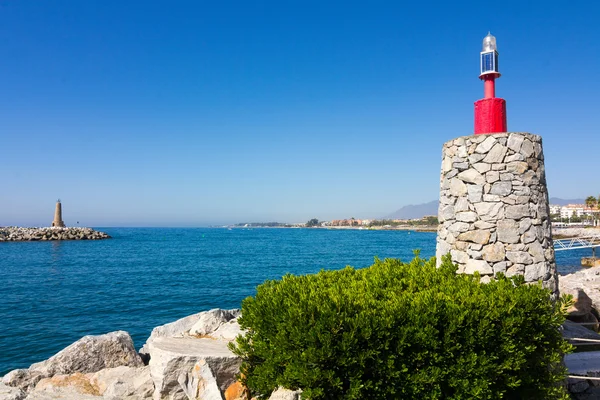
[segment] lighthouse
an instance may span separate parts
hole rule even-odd
[[[60,199],[58,199],[56,204],[55,209],[54,219],[52,223],[52,227],[65,227],[65,225],[62,219],[62,208],[61,204]]]
[[[480,73],[479,78],[484,81],[484,98],[475,102],[474,134],[490,134],[503,132],[507,132],[506,101],[495,96],[495,80],[501,76],[498,66],[499,54],[497,50],[496,38],[490,32],[483,40],[482,50],[480,54]]]

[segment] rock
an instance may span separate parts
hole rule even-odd
[[[198,321],[189,329],[189,335],[194,336],[203,336],[208,335],[214,332],[222,325],[239,316],[239,310],[233,310],[213,309],[209,311],[202,313]]]
[[[277,388],[271,395],[269,399],[270,400],[301,400],[301,395],[302,391],[298,390],[294,391],[282,388]]]
[[[459,197],[464,196],[467,192],[467,187],[465,183],[461,180],[457,178],[454,178],[450,180],[450,185],[449,192],[452,196]]]
[[[475,153],[468,156],[468,160],[470,164],[475,164],[482,160],[486,156],[483,154],[479,154]]]
[[[104,369],[93,374],[90,379],[90,384],[96,388],[100,394],[107,398],[134,400],[152,399],[154,391],[154,386],[150,372],[150,366],[136,368],[124,366],[119,367]]]
[[[468,201],[473,204],[480,202],[481,202],[483,193],[483,187],[480,185],[470,185],[467,187],[468,197]]]
[[[132,339],[126,331],[116,331],[104,335],[92,336],[86,336],[59,352],[45,361],[31,365],[29,369],[12,371],[3,378],[3,382],[8,385],[18,387],[27,391],[36,385],[41,379],[58,375],[72,374],[76,372],[83,373],[96,372],[102,369],[123,366],[143,367],[142,360],[135,350]]]
[[[518,230],[518,226],[516,222],[511,220],[500,220],[497,224],[497,238],[500,242],[507,243],[519,243],[520,237]]]
[[[208,335],[208,337],[220,340],[232,341],[239,335],[244,333],[241,330],[237,318],[236,318],[222,324],[218,329]]]
[[[63,388],[57,388],[47,391],[35,391],[29,394],[24,400],[123,400],[125,399],[107,398],[100,396],[87,395],[79,393],[75,389],[68,387]]]
[[[507,277],[511,277],[517,275],[524,275],[525,270],[525,266],[521,264],[516,264],[511,266],[507,269],[505,274]]]
[[[507,171],[512,173],[519,174],[519,175],[525,173],[529,167],[528,163],[527,162],[519,161],[514,161],[507,164]]]
[[[246,400],[247,398],[247,394],[245,389],[241,382],[237,381],[236,381],[226,389],[224,396],[225,400]]]
[[[477,213],[470,211],[465,211],[467,212],[462,212],[456,213],[455,217],[457,221],[464,222],[474,222],[476,221],[478,217]]]
[[[487,136],[487,138],[475,148],[475,152],[477,153],[484,154],[489,152],[496,143],[496,139],[492,136]]]
[[[496,243],[485,246],[483,250],[483,260],[490,262],[500,262],[505,260],[506,254],[504,246],[502,243]]]
[[[503,204],[498,202],[482,202],[474,204],[478,215],[483,219],[489,220],[498,217],[499,213],[503,206]]]
[[[567,294],[573,296],[573,305],[568,308],[567,313],[571,316],[583,316],[591,312],[592,308],[592,299],[587,295],[583,289],[579,288],[573,288],[561,286],[561,294]]]
[[[578,338],[600,340],[600,335],[592,330],[570,320],[566,320],[561,327],[561,331],[563,338],[568,339],[574,339]]]
[[[468,261],[469,257],[467,253],[459,250],[454,249],[450,251],[451,255],[452,261],[460,264],[464,264]]]
[[[239,372],[241,360],[228,349],[228,343],[241,333],[237,318],[240,314],[239,309],[229,310],[215,309],[186,317],[172,323],[155,328],[142,350],[149,356],[150,373],[154,384],[154,398],[185,399],[222,399],[226,392],[236,381],[235,375]]]
[[[464,222],[455,222],[448,227],[448,232],[455,234],[468,231],[469,227],[469,224]]]
[[[498,262],[493,265],[494,275],[498,274],[499,273],[506,273],[507,266],[507,262],[503,261],[499,262]]]
[[[586,327],[595,331],[597,333],[600,327],[598,323],[598,319],[593,312],[586,314],[580,316],[574,315],[568,315],[568,319],[573,322],[581,324]]]
[[[529,228],[532,226],[532,219],[530,218],[523,218],[519,223],[519,233],[522,234],[523,234],[530,229]]]
[[[516,153],[517,154],[510,155],[505,157],[505,162],[508,163],[515,161],[521,161],[525,160],[525,157],[523,155]]]
[[[490,171],[491,167],[489,164],[485,163],[477,163],[472,166],[481,174],[485,174],[486,172]]]
[[[532,257],[533,258],[533,262],[536,262],[551,261],[546,259],[544,250],[543,249],[542,245],[538,242],[533,241],[535,242],[530,243],[528,247],[528,251],[529,253]],[[553,251],[552,249],[548,249],[548,250]],[[551,258],[554,259],[554,257]]]
[[[452,159],[449,157],[445,157],[442,162],[442,170],[446,173],[452,170],[453,166],[452,165]]]
[[[575,379],[569,378],[568,381],[568,388],[569,392],[576,394],[585,392],[589,387],[589,383],[584,379]]]
[[[38,382],[45,377],[41,372],[37,371],[31,371],[27,369],[18,369],[8,372],[2,379],[2,381],[5,385],[18,388],[23,390],[26,392],[31,389],[35,387]]]
[[[519,153],[521,148],[521,146],[524,140],[524,137],[520,135],[516,134],[511,134],[508,139],[507,143],[507,147],[514,151],[514,152]]]
[[[600,287],[600,267],[594,267],[575,272],[575,273],[562,276],[559,279],[559,288],[561,293],[565,293],[576,294],[581,297],[586,296],[591,300],[593,308],[598,311],[600,308]]]
[[[528,217],[532,214],[530,214],[529,206],[527,205],[514,205],[510,206],[506,206],[506,218],[516,220],[520,220],[521,218]]]
[[[480,229],[489,229],[495,227],[495,224],[489,223],[491,222],[481,221],[476,221],[474,224],[475,228]]]
[[[524,139],[523,144],[522,144],[520,153],[524,155],[527,158],[534,156],[534,152],[535,152],[533,144],[529,139]]]
[[[454,219],[455,207],[451,205],[446,205],[440,204],[440,208],[438,214],[441,222],[452,219]]]
[[[535,282],[544,279],[545,275],[545,263],[539,263],[537,264],[533,264],[525,265],[525,273],[524,277],[526,282]]]
[[[491,184],[499,180],[500,179],[500,175],[498,171],[490,171],[486,173],[486,182]]]
[[[84,374],[77,372],[77,373],[66,375],[57,375],[47,378],[42,379],[36,386],[33,392],[45,392],[50,393],[63,392],[76,393],[82,395],[96,396],[102,396],[97,387],[90,383],[91,374]]]
[[[493,184],[490,191],[490,194],[494,195],[503,196],[507,196],[511,193],[512,189],[512,183],[509,181],[500,181]]]
[[[470,231],[462,233],[457,238],[462,241],[466,241],[480,244],[484,245],[488,243],[490,238],[491,233],[487,230],[476,230],[474,231]]]
[[[220,309],[212,309],[212,310],[200,312],[180,319],[170,323],[157,327],[153,329],[149,338],[140,351],[143,357],[148,355],[147,347],[150,342],[159,337],[189,337],[192,330],[191,336],[195,336],[208,335],[218,328],[222,324],[236,318],[241,314],[239,309],[224,310]]]
[[[490,151],[486,156],[483,161],[487,163],[494,164],[502,163],[506,154],[508,149],[506,147],[499,143],[498,143],[494,145]]]
[[[493,274],[493,270],[491,266],[486,261],[482,260],[475,260],[471,259],[467,261],[465,268],[465,274],[472,274],[477,271],[482,275]]]
[[[27,241],[50,240],[79,240],[94,239],[92,240],[110,238],[110,236],[103,232],[97,232],[90,228],[70,227],[50,227],[34,228],[12,227],[0,227],[0,241]]]
[[[117,331],[106,334],[95,336],[86,336],[69,346],[47,360],[30,366],[29,370],[42,372],[46,376],[52,376],[58,374],[68,374],[76,372],[86,373],[89,372],[96,372],[102,369],[122,366],[141,367],[143,364],[139,356],[135,350],[132,339],[128,333],[124,331]]]
[[[158,337],[149,343],[150,360],[149,364],[155,389],[154,398],[159,399],[165,398],[186,400],[187,399],[222,400],[226,390],[237,381],[235,377],[241,364],[241,360],[228,349],[227,342],[208,338],[178,338]]]
[[[506,258],[510,261],[516,264],[531,264],[533,263],[533,259],[531,258],[530,254],[524,251],[507,251],[506,254]]]
[[[461,197],[457,199],[455,206],[455,212],[468,211],[469,209],[469,204],[468,199],[464,197]]]
[[[471,183],[477,185],[482,185],[486,183],[483,175],[474,169],[469,169],[458,174],[458,179],[464,182]]]
[[[453,162],[453,167],[460,171],[467,169],[469,166],[470,165],[466,162],[455,162],[454,164]]]
[[[0,399],[7,400],[22,400],[26,398],[26,393],[20,389],[15,387],[8,386],[1,382],[0,383]]]

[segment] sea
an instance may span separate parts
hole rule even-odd
[[[4,242],[0,246],[0,377],[12,369],[26,368],[32,363],[44,360],[85,335],[96,335],[118,330],[129,331],[137,349],[144,344],[152,328],[198,312],[216,308],[239,308],[243,299],[254,294],[256,286],[269,279],[278,279],[287,274],[306,274],[342,268],[349,265],[359,269],[371,265],[375,258],[398,258],[406,262],[414,258],[414,250],[419,250],[421,257],[428,258],[435,255],[435,233],[410,231],[258,228],[95,228],[111,235],[113,239],[94,241]],[[581,256],[590,256],[591,249],[557,252],[558,270],[563,274],[578,270]]]

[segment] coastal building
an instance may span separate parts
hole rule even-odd
[[[555,205],[550,205],[550,211],[552,215],[559,215],[563,219],[573,218],[575,217],[582,218],[588,216],[592,217],[600,214],[600,210],[595,208],[591,208],[584,204],[569,204],[565,206]]]
[[[558,205],[551,205],[549,206],[550,212],[550,214],[553,215],[560,214],[562,206]]]
[[[65,225],[62,219],[62,208],[60,199],[58,199],[55,208],[54,219],[51,226],[54,227],[65,227]]]
[[[585,206],[586,205],[569,204],[569,205],[562,207],[560,212],[561,218],[581,217],[586,214],[586,208],[588,212],[592,211]]]

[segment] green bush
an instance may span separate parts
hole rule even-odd
[[[564,298],[552,304],[549,292],[538,285],[526,285],[521,277],[509,279],[502,276],[488,284],[480,284],[478,276],[458,275],[449,258],[445,258],[441,267],[436,270],[435,259],[425,261],[417,256],[410,264],[391,259],[377,260],[370,268],[323,271],[315,275],[296,276],[288,275],[277,281],[267,281],[258,287],[256,295],[243,300],[240,324],[248,332],[230,348],[242,358],[241,377],[253,397],[265,398],[278,386],[303,390],[303,399],[320,399],[555,399],[568,398],[561,384],[566,372],[561,357],[571,348],[561,337],[559,327],[564,320]]]

